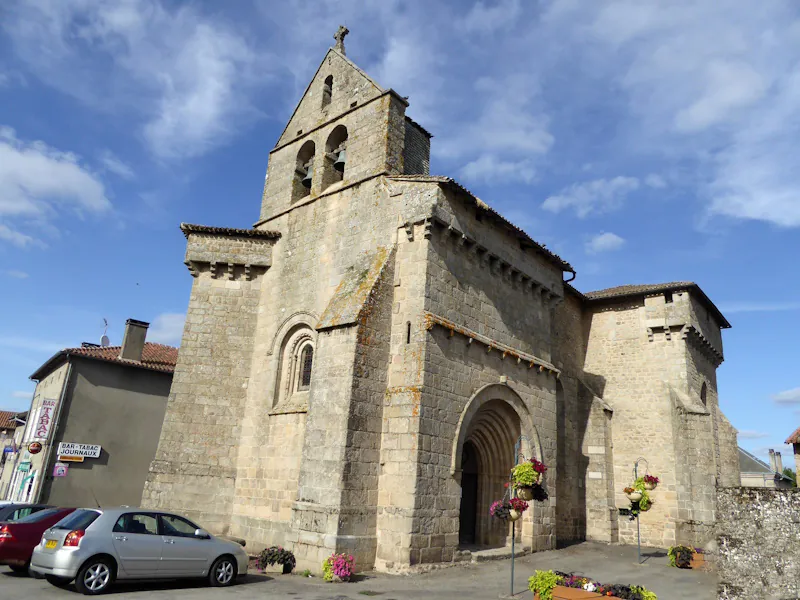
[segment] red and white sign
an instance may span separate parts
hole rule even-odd
[[[54,417],[55,409],[57,405],[57,400],[49,399],[43,399],[39,415],[34,432],[34,437],[37,438],[47,440],[52,424]]]
[[[69,465],[62,462],[58,462],[54,464],[53,477],[65,477],[68,473]]]

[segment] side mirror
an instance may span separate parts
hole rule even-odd
[[[194,535],[196,538],[204,539],[208,539],[210,538],[210,534],[205,530],[201,528],[199,528],[195,530]]]

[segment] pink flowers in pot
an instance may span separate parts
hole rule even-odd
[[[323,562],[323,577],[326,582],[341,581],[345,582],[350,580],[355,571],[355,564],[354,557],[343,553],[339,554],[334,553]]]

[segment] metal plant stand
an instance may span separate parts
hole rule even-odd
[[[515,522],[512,522],[512,533],[511,556],[511,569],[510,592],[510,597],[514,596],[515,557],[515,538],[516,526]],[[515,443],[514,456],[514,466],[518,466],[521,455],[524,460],[521,450],[522,441],[526,440],[530,446],[530,441],[527,436],[521,435]],[[509,476],[509,493],[511,493],[512,487],[511,473]],[[533,502],[530,505],[531,514],[533,514]]]
[[[641,546],[640,523],[640,516],[641,510],[636,512],[637,532],[637,564],[642,564],[641,555]],[[646,469],[650,468],[647,460],[642,457],[638,457],[634,464],[634,482],[638,477],[638,469],[639,463],[643,461],[647,465]]]

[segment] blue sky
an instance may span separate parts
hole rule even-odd
[[[0,12],[0,291],[0,408],[25,409],[34,386],[26,377],[58,348],[100,339],[106,317],[112,343],[119,343],[126,317],[151,321],[150,340],[178,343],[191,282],[184,264],[180,221],[247,228],[257,219],[268,153],[341,23],[348,25],[347,54],[381,84],[411,98],[408,114],[433,133],[432,173],[451,175],[577,267],[576,287],[585,291],[621,284],[696,280],[734,324],[724,335],[726,361],[718,371],[722,406],[740,433],[740,444],[762,456],[800,425],[800,380],[794,331],[800,327],[800,284],[796,262],[800,251],[800,171],[797,160],[800,133],[800,10],[794,2],[766,1],[754,12],[750,2],[545,1],[501,0],[445,2],[341,0],[334,2],[172,2],[165,0],[10,0]]]

